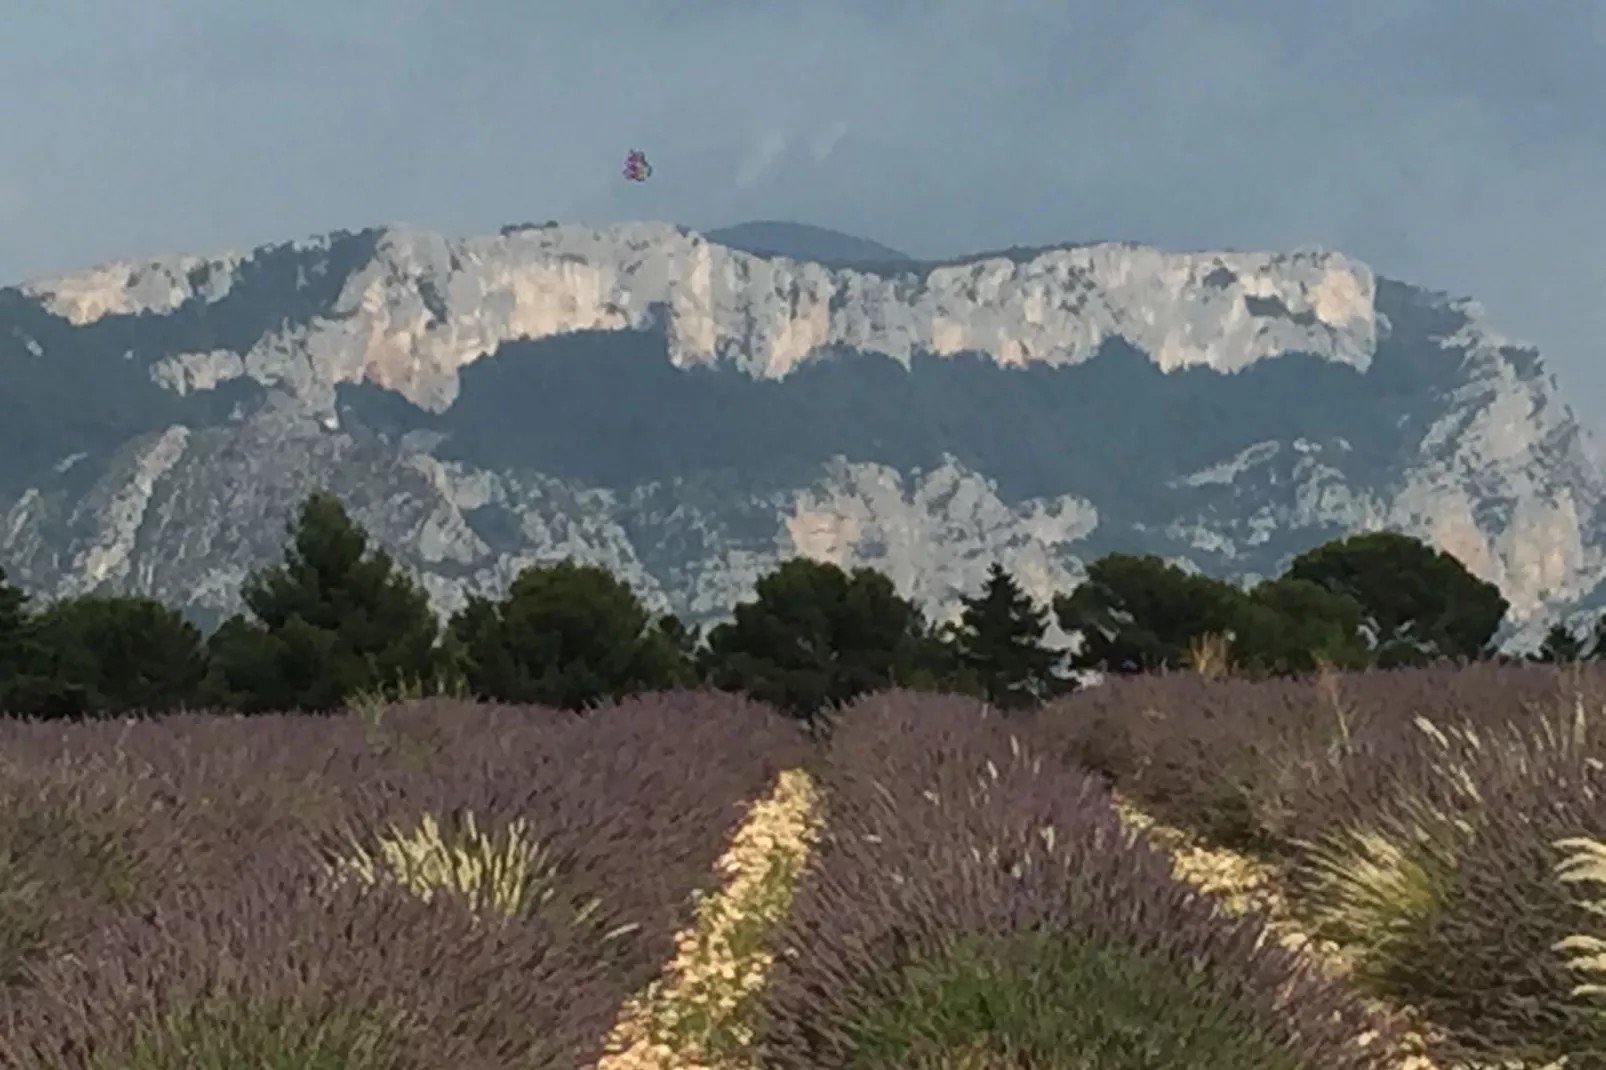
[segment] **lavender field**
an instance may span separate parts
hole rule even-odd
[[[579,1070],[583,1068],[1206,1070],[1606,1067],[1606,999],[1590,991],[1606,868],[1593,841],[1606,841],[1606,675],[1536,666],[1471,666],[1258,682],[1175,674],[1112,681],[1027,714],[1002,715],[969,698],[901,692],[866,697],[816,733],[762,705],[719,693],[656,694],[582,714],[431,699],[331,717],[178,715],[145,721],[0,724],[0,1065],[17,1070]]]

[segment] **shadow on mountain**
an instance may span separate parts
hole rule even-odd
[[[110,455],[141,436],[157,433],[176,424],[199,427],[216,425],[255,406],[265,390],[250,379],[233,380],[215,389],[179,396],[151,380],[148,362],[83,343],[82,328],[69,344],[50,345],[37,355],[14,337],[0,339],[0,499],[8,498],[28,487],[52,482],[51,469],[62,471],[84,458],[94,470]],[[15,291],[0,291],[0,323],[6,319],[7,305]]]
[[[777,256],[826,264],[899,263],[912,268],[915,262],[905,253],[871,240],[816,226],[792,222],[764,220],[741,223],[705,232],[703,237],[724,246],[762,256]]]
[[[1454,378],[1461,354],[1421,342],[1427,322],[1401,324],[1412,312],[1402,307],[1394,339],[1385,339],[1367,373],[1308,354],[1291,353],[1228,375],[1197,367],[1167,374],[1123,340],[1109,340],[1093,359],[1068,367],[1005,368],[980,355],[916,356],[910,369],[883,355],[850,351],[823,352],[781,381],[754,380],[728,364],[679,370],[669,362],[664,338],[656,332],[587,332],[509,344],[462,370],[460,398],[445,414],[433,415],[374,385],[340,388],[344,416],[387,434],[427,428],[447,434],[436,455],[486,469],[527,470],[595,486],[621,488],[715,472],[735,474],[747,494],[798,486],[818,479],[821,465],[835,457],[887,465],[903,473],[937,467],[946,453],[993,480],[1006,501],[1071,493],[1113,506],[1130,519],[1174,517],[1183,500],[1167,483],[1269,440],[1347,441],[1339,466],[1370,483],[1406,464]]]
[[[287,243],[259,248],[237,265],[229,291],[214,301],[192,297],[168,312],[110,313],[79,326],[51,312],[40,300],[16,288],[0,288],[0,496],[8,496],[48,478],[49,470],[83,454],[91,458],[90,469],[127,442],[180,423],[195,428],[215,425],[255,405],[265,391],[258,383],[242,378],[180,397],[151,379],[151,365],[174,354],[228,351],[244,355],[270,331],[329,314],[350,274],[372,259],[381,230],[335,232],[324,247]],[[204,290],[211,269],[204,264],[191,272],[190,284]]]
[[[87,359],[122,360],[143,366],[173,354],[225,350],[244,355],[271,331],[332,314],[334,305],[350,276],[372,260],[383,230],[373,229],[356,233],[336,232],[327,237],[327,247],[286,243],[258,248],[234,267],[231,288],[215,300],[191,297],[167,312],[109,313],[81,326],[51,313],[39,300],[16,288],[0,289],[0,337],[0,354],[21,345],[20,338],[29,338],[54,361],[64,351]],[[204,264],[190,271],[190,284],[200,290],[210,282],[211,268]]]

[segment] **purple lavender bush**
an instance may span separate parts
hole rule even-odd
[[[827,831],[802,876],[790,916],[779,934],[775,974],[754,1010],[759,1064],[776,1070],[1007,1065],[1082,1070],[1378,1070],[1391,1065],[1392,1026],[1374,1017],[1344,985],[1320,978],[1305,962],[1268,940],[1258,917],[1229,918],[1172,875],[1168,858],[1121,824],[1099,779],[1046,759],[1024,724],[1000,720],[969,699],[897,694],[873,697],[844,712],[818,774],[828,813]]]
[[[639,696],[577,715],[515,707],[459,707],[427,714],[438,751],[426,769],[397,767],[380,780],[344,787],[344,820],[318,834],[326,857],[338,856],[354,841],[375,848],[377,836],[393,828],[411,829],[428,813],[444,825],[457,826],[470,815],[485,830],[503,830],[522,819],[564,895],[548,917],[585,915],[598,932],[628,931],[607,944],[608,959],[632,985],[645,985],[674,952],[674,936],[694,921],[693,892],[711,890],[717,882],[716,864],[751,803],[769,792],[780,770],[805,764],[812,748],[793,723],[763,705],[726,694],[679,692]],[[401,718],[395,728],[419,739],[423,730]]]
[[[489,922],[445,898],[427,904],[392,886],[331,886],[299,858],[262,858],[227,892],[184,887],[166,892],[103,928],[72,953],[34,967],[31,985],[0,1000],[0,1063],[14,1070],[222,1070],[246,1066],[306,1070],[509,1070],[516,1068],[575,1070],[593,1058],[623,993],[559,931],[532,921]]]

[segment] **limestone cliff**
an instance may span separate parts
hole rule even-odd
[[[464,239],[405,229],[366,231],[228,255],[113,264],[0,292],[0,563],[45,595],[109,586],[153,592],[210,615],[230,609],[240,577],[279,552],[287,510],[314,485],[339,490],[377,537],[422,574],[443,609],[504,586],[523,564],[570,554],[610,565],[659,603],[700,619],[723,614],[778,558],[797,553],[879,567],[940,613],[1000,558],[1041,594],[1073,585],[1085,559],[1115,548],[1162,553],[1238,579],[1273,573],[1294,553],[1343,531],[1388,526],[1432,538],[1507,591],[1518,620],[1534,622],[1594,589],[1602,577],[1602,469],[1533,350],[1500,337],[1479,306],[1390,281],[1338,253],[1176,253],[1117,243],[1008,252],[948,263],[825,264],[735,251],[677,226],[642,224],[524,227]]]

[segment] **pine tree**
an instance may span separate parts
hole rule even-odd
[[[19,588],[9,583],[4,570],[0,568],[0,713],[18,716],[51,718],[69,716],[83,711],[82,689],[70,685],[58,671],[63,656],[71,654],[70,650],[53,650],[44,642],[40,632],[39,616],[30,610],[28,596]]]
[[[1598,617],[1590,630],[1587,641],[1581,644],[1578,659],[1585,661],[1599,661],[1606,657],[1606,613]]]
[[[7,679],[20,670],[28,617],[28,596],[19,588],[10,583],[4,569],[0,567],[0,681]]]
[[[58,710],[91,715],[170,712],[194,704],[207,669],[201,631],[178,611],[151,597],[127,595],[85,595],[58,600],[35,616],[36,634],[51,658],[51,697]]]
[[[1549,629],[1536,655],[1532,660],[1548,664],[1564,664],[1576,662],[1584,658],[1584,643],[1578,639],[1564,623],[1557,623]]]
[[[209,690],[219,704],[250,710],[331,710],[339,708],[356,692],[385,690],[406,685],[433,686],[442,664],[438,621],[422,588],[382,550],[369,551],[367,533],[349,517],[339,499],[327,492],[310,495],[287,530],[291,538],[282,563],[252,574],[241,591],[250,616],[238,615],[227,621],[209,641],[213,670]]]
[[[497,602],[475,597],[451,619],[447,630],[470,688],[479,696],[509,703],[533,703],[578,710],[645,691],[666,690],[689,682],[686,653],[680,645],[693,640],[674,617],[654,619],[631,587],[601,566],[566,561],[527,567],[516,577],[507,595]]]
[[[0,568],[0,711],[14,713],[26,712],[17,708],[19,697],[23,690],[24,678],[36,664],[38,652],[33,636],[28,605],[28,596],[20,589],[9,582],[4,570]]]
[[[736,606],[733,619],[712,628],[699,658],[699,672],[714,688],[744,692],[805,721],[829,714],[864,694],[906,683],[922,669],[929,648],[925,619],[914,604],[898,594],[890,578],[865,567],[846,572],[834,564],[794,557],[758,580],[753,597]]]
[[[963,609],[952,639],[961,672],[969,676],[990,703],[1004,709],[1025,708],[1068,689],[1071,684],[1057,673],[1063,654],[1044,645],[1050,616],[1047,608],[1036,604],[1002,566],[994,563],[980,595],[962,598]]]

